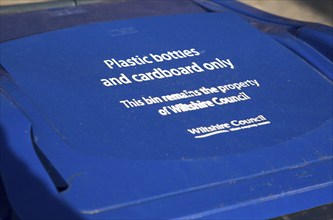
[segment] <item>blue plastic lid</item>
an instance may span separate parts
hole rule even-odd
[[[252,27],[246,22],[230,12],[154,17],[92,24],[40,34],[7,42],[1,44],[1,63],[8,73],[2,75],[2,86],[9,100],[3,98],[5,113],[12,111],[9,102],[14,102],[30,123],[33,142],[30,147],[39,156],[33,159],[23,155],[24,162],[46,167],[49,173],[31,173],[44,181],[47,187],[61,190],[56,196],[59,201],[86,218],[149,218],[246,217],[249,213],[258,218],[269,218],[333,201],[329,193],[332,188],[332,153],[331,149],[332,91],[331,82],[301,58]],[[18,209],[23,211],[30,206],[38,206],[48,202],[37,196],[34,202]],[[28,189],[38,194],[38,188],[28,183]],[[2,121],[4,127],[11,122],[6,116]],[[309,199],[315,193],[317,200]],[[1,167],[5,170],[11,167]]]

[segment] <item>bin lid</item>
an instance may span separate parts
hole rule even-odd
[[[30,207],[46,207],[39,210],[41,216],[47,212],[49,204],[42,194],[48,194],[54,204],[61,204],[61,208],[71,211],[83,218],[184,218],[214,217],[218,218],[247,217],[269,218],[331,202],[332,174],[332,85],[329,79],[303,59],[263,33],[253,28],[245,20],[230,12],[148,17],[90,24],[35,35],[1,43],[1,64],[7,72],[2,74],[2,125],[7,146],[4,154],[13,155],[10,164],[21,162],[30,169],[29,175],[14,175],[23,185],[10,187],[12,191],[19,189],[32,192],[35,198],[27,197],[19,202],[13,202],[21,212],[27,214]],[[1,164],[2,172],[14,172],[13,167]],[[13,200],[19,200],[22,195],[18,193]]]

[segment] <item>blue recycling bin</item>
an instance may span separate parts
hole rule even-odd
[[[250,8],[235,1],[207,1],[133,1],[87,5],[2,16],[1,45],[1,129],[0,170],[3,187],[3,207],[7,207],[3,218],[38,219],[267,219],[305,210],[332,202],[332,36],[332,27],[283,19]],[[33,21],[34,26],[26,26]]]

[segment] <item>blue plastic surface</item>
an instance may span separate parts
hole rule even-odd
[[[1,63],[8,73],[1,74],[1,124],[6,144],[1,151],[1,174],[7,187],[8,196],[19,216],[26,218],[43,218],[51,216],[55,218],[119,219],[130,218],[225,218],[270,218],[332,202],[332,84],[323,67],[329,68],[332,63],[320,53],[309,47],[307,53],[303,53],[304,44],[284,36],[273,36],[280,42],[290,42],[291,51],[252,27],[244,20],[229,12],[213,14],[199,14],[158,17],[100,23],[56,31],[11,41],[1,44]],[[144,57],[150,62],[143,65],[121,67],[104,60],[124,60],[135,56]],[[176,104],[206,101],[208,107],[179,113],[172,112]],[[186,57],[158,62],[157,55],[178,50],[187,53]],[[163,71],[192,65],[192,74],[183,70],[182,74],[159,78]],[[239,101],[223,104],[223,98],[237,96]],[[155,70],[161,74],[149,75],[137,75]],[[112,80],[116,85],[108,86],[106,79],[118,77]],[[15,182],[25,182],[18,187]],[[63,179],[69,185],[64,188]],[[304,54],[310,58],[299,58]]]

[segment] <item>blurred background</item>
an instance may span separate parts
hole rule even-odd
[[[319,23],[328,25],[333,27],[333,0],[239,0],[239,1],[252,6],[259,9],[281,16],[286,17],[293,19]]]
[[[319,23],[328,25],[333,27],[333,0],[239,0],[239,1],[259,9],[281,16],[293,19]],[[93,3],[102,2],[120,2],[125,0],[0,0],[0,4],[1,8],[0,13],[2,14],[15,13],[25,11],[29,11],[49,8],[74,6],[76,5]],[[185,1],[183,0],[170,0],[173,1]]]

